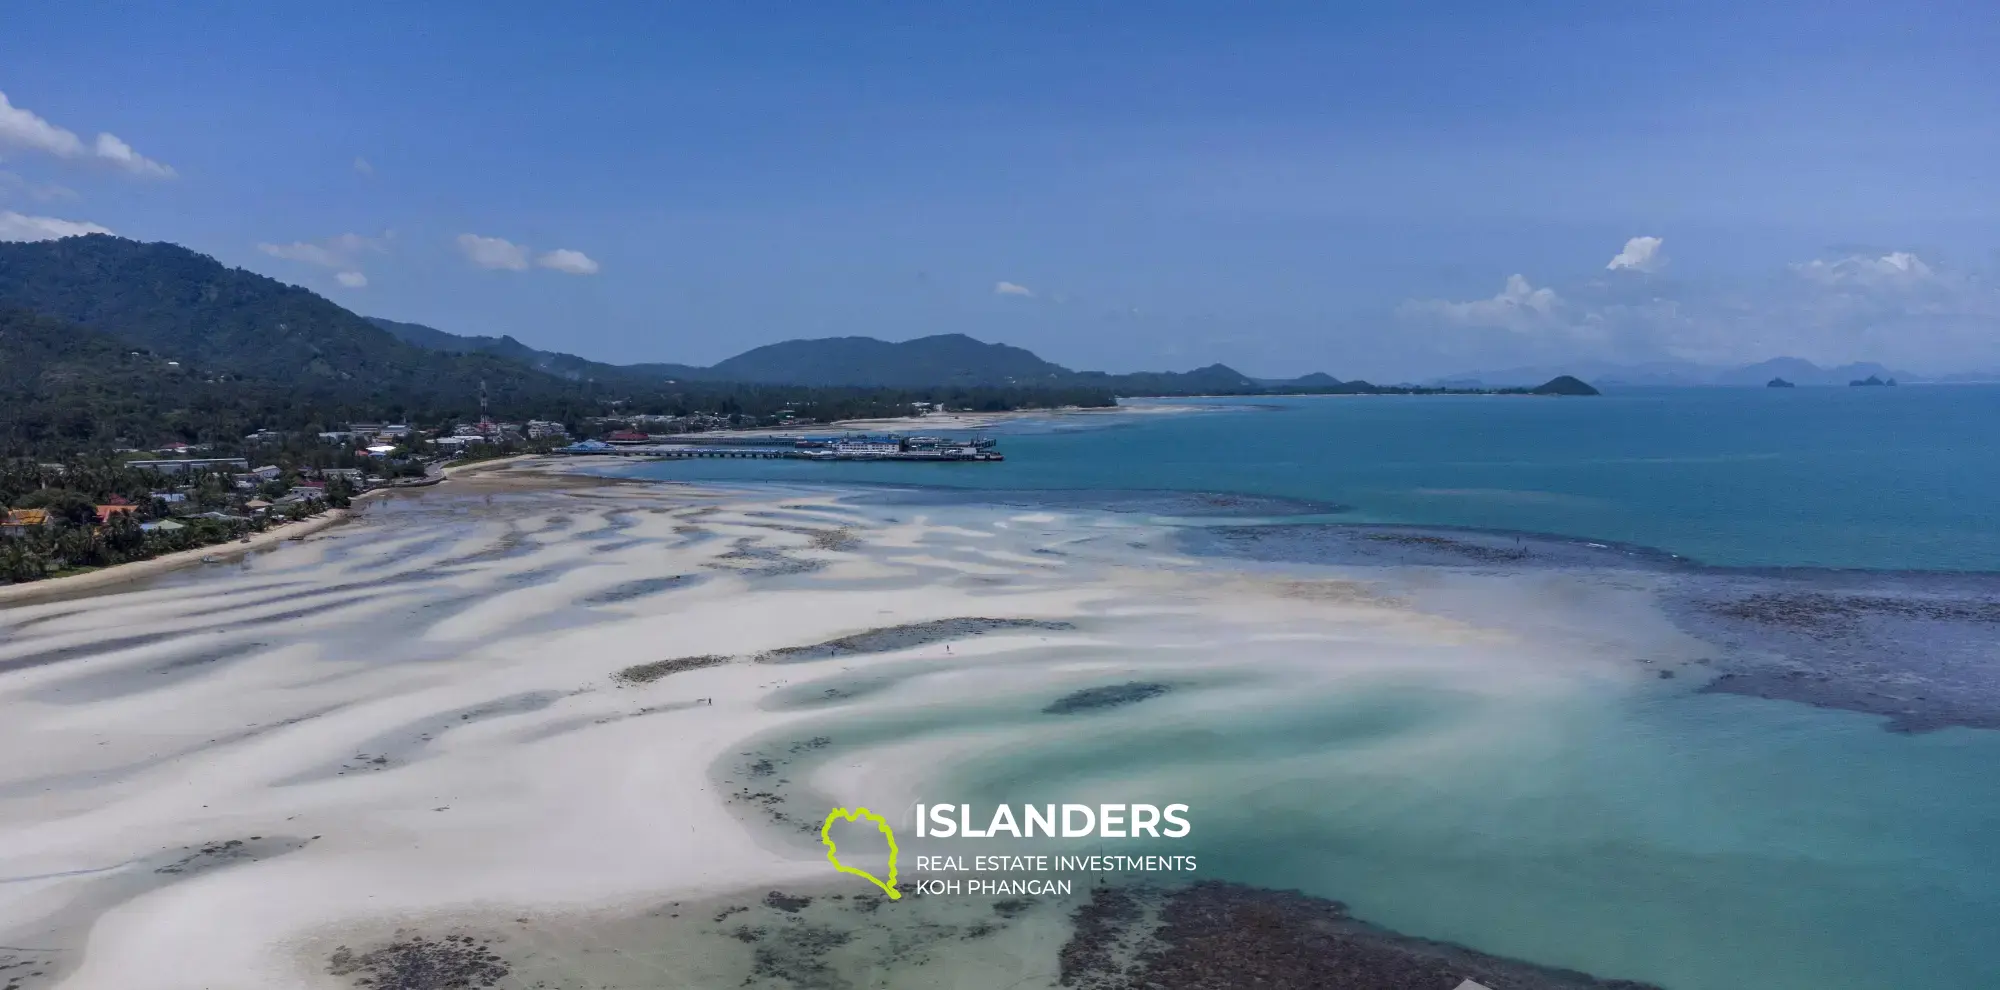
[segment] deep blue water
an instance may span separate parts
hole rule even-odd
[[[2000,386],[1904,386],[1895,388],[1650,389],[1571,399],[1488,396],[1315,397],[1191,400],[1218,412],[1033,420],[1002,429],[1004,464],[817,464],[805,462],[709,461],[647,464],[635,472],[652,478],[821,480],[998,489],[1217,491],[1285,497],[1346,505],[1345,519],[1547,533],[1649,546],[1717,565],[2000,571]]]

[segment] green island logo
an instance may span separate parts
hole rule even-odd
[[[879,887],[892,900],[899,900],[902,893],[896,888],[897,874],[897,844],[892,829],[883,817],[861,806],[850,811],[844,808],[835,808],[830,811],[821,829],[822,842],[826,846],[828,859],[837,871],[862,877]],[[835,840],[831,836],[830,831],[836,820],[856,821],[863,818],[874,822],[887,841],[889,852],[889,876],[886,882],[864,870],[845,865],[840,861]]]

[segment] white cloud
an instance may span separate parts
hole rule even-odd
[[[1910,287],[1936,281],[1938,276],[1929,265],[1912,253],[1897,251],[1877,257],[1854,255],[1832,260],[1817,259],[1790,266],[1792,271],[1808,281],[1828,286],[1848,286],[1872,288]]]
[[[138,154],[126,143],[110,133],[99,133],[95,143],[96,157],[110,162],[134,174],[152,177],[169,178],[175,176],[172,168]]]
[[[287,244],[259,243],[258,249],[268,255],[288,260],[299,261],[326,267],[344,267],[347,262],[323,245],[301,241]]]
[[[1034,292],[1026,286],[1006,281],[1001,281],[996,283],[993,290],[994,294],[1028,297],[1034,297]]]
[[[1662,250],[1663,238],[1651,236],[1637,236],[1629,239],[1620,253],[1612,258],[1606,266],[1607,270],[1625,270],[1647,273],[1658,272],[1666,267],[1667,259]]]
[[[96,233],[111,234],[109,229],[94,223],[39,216],[30,216],[10,211],[0,211],[0,241],[41,241]]]
[[[1855,361],[1875,361],[1919,373],[2000,370],[2000,289],[1988,274],[1928,261],[1908,251],[1884,250],[1793,263],[1759,277],[1723,282],[1602,277],[1541,289],[1515,275],[1494,298],[1470,301],[1410,300],[1397,313],[1411,328],[1426,331],[1419,345],[1489,366],[1592,360],[1619,363],[1671,360],[1728,366],[1788,355],[1830,366]],[[1624,252],[1643,264],[1646,248]]]
[[[596,274],[599,270],[599,264],[581,252],[569,249],[558,249],[539,255],[535,262],[538,266],[571,274],[586,275]]]
[[[28,110],[13,105],[4,92],[0,92],[0,145],[36,151],[67,160],[95,160],[115,166],[137,175],[166,178],[176,174],[170,167],[140,155],[126,142],[109,133],[99,133],[93,143],[87,144],[75,133],[55,125]]]
[[[0,142],[16,147],[40,151],[62,158],[81,157],[85,151],[83,143],[76,134],[52,124],[27,110],[13,106],[4,92],[0,92]]]
[[[1401,312],[1406,317],[1431,316],[1459,326],[1500,328],[1524,332],[1549,324],[1562,299],[1549,287],[1535,288],[1520,273],[1508,277],[1502,290],[1490,299],[1456,302],[1441,300],[1412,300],[1403,305]]]
[[[457,243],[462,253],[474,264],[483,268],[522,271],[529,269],[528,248],[524,245],[518,245],[504,239],[464,233],[458,236]]]
[[[385,252],[390,235],[386,233],[380,238],[371,238],[350,232],[315,242],[297,241],[285,244],[261,243],[256,246],[261,252],[274,257],[337,269],[354,269],[364,254]]]
[[[256,246],[260,251],[270,256],[336,270],[334,278],[342,286],[348,288],[363,288],[369,283],[360,266],[367,255],[386,253],[394,232],[385,231],[381,237],[373,238],[350,232],[317,241],[296,241],[288,243],[261,243]]]
[[[352,166],[353,170],[362,175],[372,177],[375,173],[375,168],[368,160],[362,157],[356,157],[353,161]]]

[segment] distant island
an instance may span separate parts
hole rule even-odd
[[[1852,387],[1870,387],[1893,386],[1897,385],[1895,377],[1884,379],[1873,375],[1871,375],[1864,379],[1851,380],[1848,384]]]
[[[1539,395],[1596,396],[1601,394],[1599,390],[1575,377],[1567,375],[1561,375],[1528,391],[1532,394]]]
[[[1426,384],[1453,386],[1533,385],[1561,374],[1571,374],[1600,386],[1681,387],[1692,386],[1776,387],[1776,379],[1801,388],[1839,386],[1871,376],[1905,382],[1916,380],[1943,381],[2000,381],[2000,372],[1928,375],[1866,361],[1824,366],[1798,357],[1779,357],[1739,366],[1717,366],[1670,359],[1631,363],[1576,358],[1561,367],[1542,365],[1470,371],[1428,380]]]
[[[1775,377],[1768,382],[1766,387],[1773,388],[1795,388],[1794,383],[1781,377]]]

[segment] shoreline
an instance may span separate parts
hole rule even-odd
[[[152,578],[200,563],[210,556],[232,561],[254,551],[267,550],[286,541],[301,539],[353,519],[365,500],[406,491],[422,491],[459,476],[475,477],[495,470],[512,469],[524,461],[560,462],[542,455],[525,454],[462,465],[445,465],[438,479],[424,484],[383,486],[351,497],[355,505],[345,509],[330,508],[318,515],[268,528],[249,537],[124,563],[83,573],[0,586],[0,607],[52,597],[84,596],[120,584]]]
[[[281,524],[253,534],[247,538],[174,552],[142,560],[131,561],[88,572],[0,586],[0,606],[48,598],[90,594],[105,588],[157,576],[201,563],[208,557],[235,559],[252,552],[270,549],[286,541],[299,539],[347,521],[353,514],[354,509],[329,509],[319,515]]]

